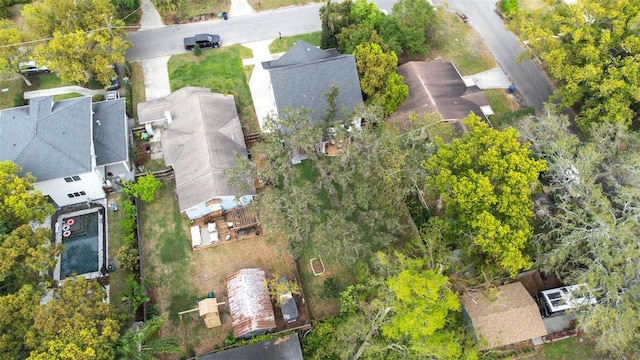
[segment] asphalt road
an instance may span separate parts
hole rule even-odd
[[[496,11],[495,0],[447,0],[450,10],[464,13],[469,18],[469,23],[480,35],[500,66],[515,85],[527,104],[535,108],[537,113],[541,115],[543,108],[543,103],[547,102],[554,89],[536,60],[528,60],[517,63],[516,59],[524,50],[521,42],[514,34],[505,29],[504,23]]]
[[[251,15],[235,17],[230,16],[228,20],[215,20],[179,25],[173,25],[161,28],[138,31],[129,34],[128,39],[135,45],[127,51],[126,60],[133,61],[177,54],[187,51],[183,48],[183,37],[192,36],[198,33],[212,33],[220,35],[224,46],[239,43],[245,43],[276,38],[280,35],[289,36],[319,31],[321,30],[321,24],[318,11],[323,4],[319,3],[309,5],[261,12]]]
[[[230,16],[228,20],[216,20],[164,27],[133,32],[129,34],[128,38],[135,46],[127,51],[126,60],[134,61],[177,54],[185,52],[182,45],[182,38],[199,33],[210,33],[219,34],[223,41],[223,45],[252,42],[276,38],[281,35],[290,36],[314,32],[321,30],[321,22],[319,16],[319,9],[325,3],[316,3],[308,5],[293,7],[269,11],[264,11],[249,15],[235,17]],[[377,0],[376,3],[380,9],[385,9],[390,13],[395,0]]]
[[[128,38],[134,45],[126,54],[126,60],[134,61],[172,55],[185,52],[182,46],[182,39],[187,36],[192,36],[197,33],[214,33],[220,35],[224,45],[252,42],[276,38],[280,35],[289,36],[313,32],[322,30],[319,15],[319,10],[323,3],[315,3],[308,5],[261,12],[251,15],[234,17],[230,16],[228,20],[215,20],[143,30],[130,33]],[[554,90],[537,61],[528,60],[517,63],[516,59],[524,50],[518,38],[504,27],[504,23],[495,10],[495,0],[447,0],[448,7],[453,11],[460,11],[468,16],[469,24],[476,29],[500,66],[515,85],[527,104],[534,107],[540,114],[545,103]],[[390,11],[395,0],[377,0],[378,7]],[[443,0],[434,0],[436,6],[442,4]]]

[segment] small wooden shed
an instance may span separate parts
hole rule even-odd
[[[463,308],[463,315],[472,325],[476,338],[480,343],[480,347],[484,349],[490,349],[529,340],[548,335],[537,304],[521,283],[516,282],[499,287],[491,296],[486,291],[480,292],[469,292],[462,295],[461,300]]]

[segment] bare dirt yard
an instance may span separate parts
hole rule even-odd
[[[237,240],[197,251],[191,249],[189,241],[189,221],[180,214],[175,195],[175,182],[171,180],[164,183],[153,203],[143,205],[141,209],[142,244],[143,266],[147,278],[152,280],[153,284],[150,295],[157,304],[160,313],[169,313],[169,319],[161,330],[161,336],[177,338],[188,356],[204,354],[224,346],[224,340],[231,329],[231,320],[228,304],[220,305],[219,310],[223,326],[212,329],[206,328],[203,320],[198,318],[198,312],[186,314],[180,319],[177,312],[197,308],[197,301],[206,297],[209,292],[213,291],[218,302],[227,302],[224,280],[226,276],[241,269],[254,267],[264,269],[269,277],[275,273],[292,279],[296,278],[295,262],[287,250],[285,241],[270,238],[266,229],[259,235],[249,235]]]

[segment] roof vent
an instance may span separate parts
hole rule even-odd
[[[167,124],[171,124],[172,121],[172,117],[169,111],[165,111],[164,114],[167,121]]]

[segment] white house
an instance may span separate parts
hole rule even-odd
[[[247,150],[233,95],[213,94],[209,88],[185,87],[163,98],[152,100],[138,105],[139,122],[143,124],[160,120],[166,124],[160,135],[164,160],[166,165],[174,168],[179,207],[190,219],[196,219],[218,210],[229,210],[240,205],[248,205],[257,192],[251,183],[244,192],[228,184],[229,176],[225,173],[235,165],[237,155],[246,156]]]
[[[30,99],[28,106],[7,109],[0,111],[0,161],[10,160],[23,168],[23,173],[32,173],[36,178],[35,187],[54,202],[57,208],[104,198],[105,194],[103,187],[109,185],[111,180],[130,176],[128,149],[127,128],[124,99],[92,103],[91,97],[82,97],[54,102],[51,96]]]

